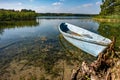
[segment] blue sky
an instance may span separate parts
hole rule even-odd
[[[31,9],[37,11],[35,12],[44,13],[76,13],[91,14],[98,14],[100,12],[100,8],[101,0],[0,0],[0,8],[9,9],[21,10],[22,9]]]

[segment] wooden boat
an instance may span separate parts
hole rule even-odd
[[[102,36],[87,30],[79,27],[77,26],[71,25],[73,24],[65,23],[61,23],[59,27],[59,30],[63,35],[65,39],[77,47],[88,53],[92,54],[92,55],[96,56],[107,48],[107,47],[111,42],[111,40]]]

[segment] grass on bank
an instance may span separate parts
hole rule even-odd
[[[94,18],[98,18],[109,19],[120,19],[120,15],[97,15],[99,16],[95,16]]]

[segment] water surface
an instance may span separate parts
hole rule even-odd
[[[88,54],[77,48],[72,45],[64,39],[58,30],[58,28],[59,24],[63,22],[67,22],[86,29],[98,34],[100,34],[106,37],[111,38],[111,36],[118,36],[117,39],[117,49],[119,49],[120,39],[120,33],[119,35],[120,28],[120,24],[118,23],[114,23],[114,25],[109,23],[102,23],[94,21],[90,18],[72,18],[68,19],[68,17],[66,18],[41,18],[37,19],[34,21],[27,21],[7,22],[0,22],[0,78],[3,79],[14,79],[12,80],[21,79],[28,79],[32,78],[35,79],[39,79],[46,80],[44,79],[53,80],[69,80],[70,74],[71,74],[71,70],[76,66],[80,66],[82,61],[86,61],[90,63],[92,61],[96,58],[89,54]]]

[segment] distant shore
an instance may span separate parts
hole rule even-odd
[[[81,14],[69,13],[37,13],[38,16],[84,16],[93,17],[98,15],[96,14]]]

